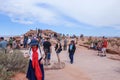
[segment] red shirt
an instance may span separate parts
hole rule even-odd
[[[107,48],[107,40],[104,40],[103,43],[103,47],[106,48]]]

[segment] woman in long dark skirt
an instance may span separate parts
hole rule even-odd
[[[41,61],[43,61],[42,57],[43,55],[40,50],[38,41],[34,39],[33,39],[30,44],[31,47],[29,51],[30,60],[29,61],[28,69],[26,77],[29,79],[27,80],[44,80],[44,71],[43,62]]]

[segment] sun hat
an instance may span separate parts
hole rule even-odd
[[[30,43],[30,46],[38,46],[39,44],[39,43],[36,39],[32,39]]]

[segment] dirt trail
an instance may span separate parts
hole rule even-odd
[[[107,54],[107,57],[103,57],[97,56],[97,51],[89,50],[83,47],[79,47],[79,48],[76,53],[75,58],[75,65],[80,67],[80,69],[82,69],[85,73],[89,74],[90,78],[93,80],[120,80],[120,75],[119,77],[120,73],[120,61],[116,60],[114,60],[110,59],[111,56],[115,56],[116,55]],[[120,57],[119,55],[118,57]]]
[[[65,79],[70,80],[90,80],[90,78],[79,69],[80,68],[74,67],[68,64],[65,68],[60,70],[56,70],[46,71],[46,76],[45,80],[67,80]]]
[[[46,70],[45,73],[45,80],[67,80],[65,79],[72,80],[120,80],[120,61],[109,59],[108,57],[112,56],[111,55],[107,55],[107,57],[101,57],[97,56],[97,51],[89,50],[83,47],[77,47],[77,49],[74,57],[75,59],[73,64],[70,64],[69,61],[68,55],[67,51],[62,51],[62,53],[60,55],[61,61],[65,63],[65,67],[64,69],[56,70]],[[51,56],[51,59],[52,57],[51,62],[52,64],[56,62],[57,60],[57,58],[54,49]],[[21,79],[20,78],[18,79],[13,79],[15,80],[28,80],[24,78],[26,77],[25,76],[23,73],[21,76]]]

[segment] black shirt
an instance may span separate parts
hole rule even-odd
[[[51,43],[49,41],[45,41],[43,44],[43,48],[46,49],[48,49],[48,52],[50,52]]]

